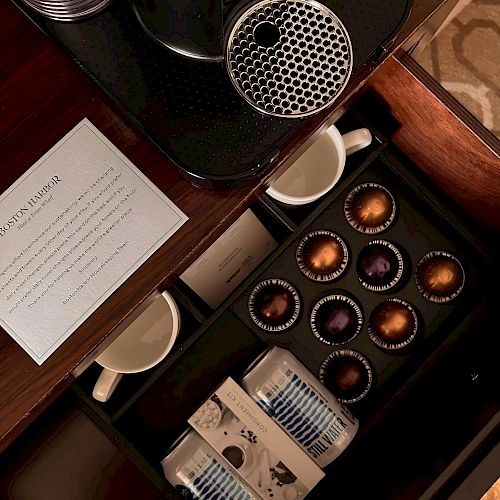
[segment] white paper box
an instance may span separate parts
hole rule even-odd
[[[253,489],[264,499],[287,500],[303,498],[324,476],[323,472],[257,405],[234,380],[228,378],[188,421],[192,427],[222,456],[227,460]]]
[[[224,300],[266,257],[277,246],[276,242],[249,208],[245,213],[184,272],[180,277],[184,282],[212,308],[216,309]]]

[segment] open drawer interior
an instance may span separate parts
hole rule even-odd
[[[361,353],[371,367],[372,385],[363,398],[347,404],[360,421],[360,430],[355,440],[342,456],[325,469],[326,476],[308,497],[322,499],[334,492],[339,497],[419,498],[433,484],[460,453],[497,415],[499,403],[496,395],[495,352],[490,326],[499,297],[494,285],[499,276],[493,249],[483,238],[483,231],[471,226],[469,218],[442,192],[442,178],[422,176],[420,160],[431,153],[408,157],[418,145],[411,145],[404,129],[388,137],[386,125],[391,122],[390,115],[365,118],[361,104],[341,118],[337,124],[342,133],[368,124],[375,139],[373,145],[349,158],[342,179],[333,191],[312,205],[292,208],[263,195],[251,209],[276,239],[277,248],[214,310],[179,280],[168,288],[180,308],[182,328],[175,348],[163,362],[145,373],[126,376],[107,404],[92,400],[91,392],[100,369],[95,363],[86,370],[57,404],[74,408],[109,438],[118,452],[152,488],[152,497],[181,498],[164,478],[160,462],[174,441],[188,427],[187,419],[228,375],[238,380],[248,366],[269,344],[288,348],[315,376],[325,375],[331,355],[347,349]],[[247,303],[257,284],[276,278],[292,283],[300,296],[301,311],[295,325],[277,334],[260,327],[252,318]],[[296,262],[297,248],[308,234],[324,229],[342,236],[349,254],[345,271],[332,282],[318,282],[303,274]],[[353,189],[364,184],[379,184],[391,193],[396,209],[395,219],[380,234],[362,233],[350,224],[345,215],[345,201]],[[417,268],[425,254],[440,249],[458,258],[465,275],[464,289],[450,302],[434,303],[425,298],[416,283]],[[315,304],[331,294],[344,295],[358,304],[363,317],[359,333],[341,344],[328,343],[312,333],[311,316]],[[416,337],[395,351],[374,343],[368,332],[369,320],[380,303],[396,298],[412,304],[419,325]],[[405,270],[394,287],[383,291],[369,290],[359,279],[358,255],[374,240],[388,241],[401,252]],[[498,436],[492,432],[457,471],[466,474],[487,452]],[[1,459],[22,465],[22,456],[33,447],[27,440],[20,440]],[[457,475],[442,483],[437,494],[449,493],[457,485]],[[45,415],[35,425],[44,434],[51,424]],[[109,482],[108,498],[123,495]],[[482,159],[491,153],[485,148]],[[9,478],[1,486],[8,488]]]

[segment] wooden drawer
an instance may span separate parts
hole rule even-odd
[[[495,423],[498,419],[498,401],[495,395],[495,360],[492,336],[488,329],[498,296],[480,288],[473,292],[488,298],[483,308],[468,319],[459,341],[443,347],[443,354],[436,363],[430,363],[411,386],[411,392],[397,401],[375,425],[365,418],[362,444],[355,444],[339,462],[328,469],[326,478],[309,498],[325,498],[325,492],[336,488],[341,498],[353,491],[352,485],[363,479],[365,490],[355,489],[358,494],[368,491],[389,498],[437,497],[449,494],[486,454],[496,440]],[[372,76],[363,94],[352,106],[353,114],[368,121],[413,161],[414,174],[429,190],[448,195],[456,205],[447,215],[450,225],[459,225],[463,235],[484,254],[491,265],[491,276],[498,276],[498,263],[488,260],[495,252],[493,236],[500,227],[500,168],[497,141],[403,54],[400,59],[391,58]],[[160,494],[172,499],[176,495],[162,477],[159,459],[182,426],[190,410],[198,404],[185,393],[185,405],[181,404],[176,418],[158,416],[153,407],[165,394],[165,385],[159,390],[157,384],[175,385],[180,375],[188,378],[179,385],[187,390],[199,391],[198,397],[203,398],[215,382],[230,374],[235,375],[263,346],[258,340],[243,334],[227,344],[218,358],[203,358],[204,353],[214,357],[214,346],[219,345],[223,338],[210,327],[220,321],[221,311],[213,313],[183,291],[176,290],[178,300],[184,303],[189,327],[180,350],[155,374],[144,380],[143,387],[134,390],[133,400],[127,400],[113,412],[99,409],[99,404],[89,404],[85,398],[65,396],[61,404],[77,406],[106,433],[116,446],[154,486]],[[274,223],[281,227],[282,241],[294,233],[313,207],[291,211],[278,207],[274,212]],[[4,455],[17,458],[31,448],[30,444],[19,442]],[[200,364],[192,381],[185,367],[190,365],[189,356],[198,356]],[[196,381],[213,363],[216,368],[202,385]],[[111,483],[106,498],[113,498],[118,492]],[[199,324],[207,326],[197,333]],[[268,200],[260,207],[274,204]],[[93,372],[87,370],[81,380]],[[175,369],[183,366],[183,370],[176,374]],[[80,383],[79,394],[85,392]],[[368,154],[357,162],[366,160]]]

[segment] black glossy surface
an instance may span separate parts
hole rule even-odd
[[[276,119],[260,114],[248,106],[233,87],[222,63],[195,61],[175,54],[150,38],[140,26],[129,4],[123,1],[116,1],[99,15],[83,22],[75,23],[58,23],[43,18],[23,7],[39,27],[67,48],[77,61],[125,110],[135,122],[180,168],[181,173],[197,184],[213,186],[217,183],[241,183],[264,173],[270,159],[278,152],[280,143],[300,125],[301,121]],[[388,42],[400,27],[408,11],[408,0],[340,0],[325,2],[340,18],[350,34],[354,55],[354,71],[381,45]]]

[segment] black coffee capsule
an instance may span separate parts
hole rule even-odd
[[[325,297],[315,304],[311,314],[310,322],[312,331],[317,338],[326,343],[332,345],[338,345],[346,343],[355,337],[359,332],[363,323],[363,316],[360,308],[356,302],[349,297],[339,294],[334,294]]]
[[[277,279],[267,279],[256,285],[249,296],[248,305],[249,314],[254,322],[262,329],[271,332],[280,332],[292,326],[299,316],[301,307],[299,295],[295,288],[285,280]]]
[[[332,353],[325,359],[320,368],[319,377],[320,381],[341,401],[345,403],[354,403],[364,398],[369,391],[373,381],[372,368],[366,358],[356,351],[347,349],[342,349]]]
[[[415,337],[418,331],[418,321],[416,312],[413,306],[407,302],[398,298],[392,298],[377,305],[370,316],[368,323],[368,333],[372,341],[378,346],[384,349],[391,350],[396,350],[406,347]]]
[[[371,291],[380,292],[386,291],[396,286],[403,276],[404,264],[403,258],[401,253],[395,245],[385,240],[373,240],[361,250],[358,256],[356,267],[358,278],[363,286]]]
[[[344,205],[344,211],[346,219],[353,228],[360,232],[368,234],[373,234],[378,233],[388,228],[394,220],[396,215],[396,205],[393,197],[389,191],[384,187],[375,183],[363,183],[353,188],[347,196]]]
[[[465,275],[464,270],[459,260],[451,254],[445,251],[436,250],[426,253],[419,263],[415,275],[417,286],[420,292],[427,300],[437,303],[444,303],[452,300],[459,295],[463,289],[465,282]]]
[[[347,266],[349,258],[347,246],[343,239],[335,233],[327,230],[317,230],[306,235],[300,242],[296,251],[296,260],[299,267],[303,274],[309,278],[316,281],[331,281],[339,277],[345,270]]]

